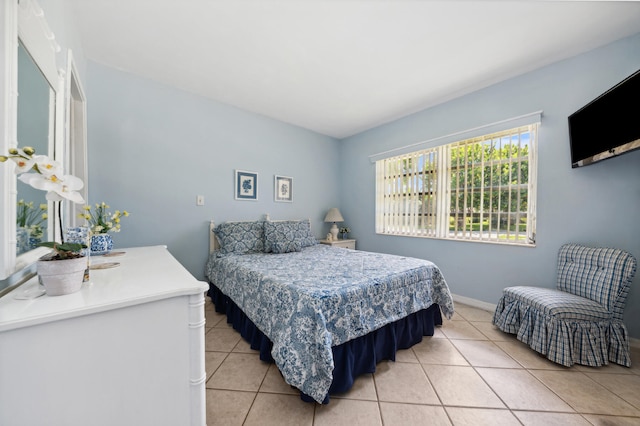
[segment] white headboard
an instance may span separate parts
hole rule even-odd
[[[213,219],[210,221],[209,230],[209,253],[211,253],[220,248],[219,243],[216,236],[213,231],[215,227],[215,223]]]

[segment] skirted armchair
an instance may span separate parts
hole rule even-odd
[[[504,289],[493,317],[493,324],[506,333],[517,334],[518,339],[553,362],[569,367],[575,363],[590,366],[606,365],[610,361],[630,368],[631,363],[627,330],[622,318],[626,300],[636,269],[637,261],[632,255],[622,250],[609,248],[595,248],[574,244],[562,245],[558,255],[557,276],[557,289],[522,286],[509,287]]]

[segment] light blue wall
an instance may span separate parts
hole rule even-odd
[[[340,143],[335,139],[241,110],[88,61],[88,105],[89,199],[93,203],[104,201],[114,209],[128,210],[132,215],[122,220],[122,232],[113,235],[116,247],[127,247],[166,244],[173,255],[197,278],[203,279],[208,247],[208,225],[211,218],[219,222],[230,220],[258,220],[267,212],[273,219],[311,218],[313,230],[317,237],[325,235],[329,227],[322,222],[327,210],[339,203],[338,152]],[[258,201],[238,201],[234,199],[234,168],[259,173]],[[274,202],[274,174],[293,177],[293,203]],[[196,206],[196,195],[205,195],[205,207]]]
[[[570,169],[567,116],[640,67],[640,34],[630,38],[516,78],[338,142],[333,139],[241,111],[85,61],[68,2],[57,0],[39,1],[63,50],[58,56],[60,66],[64,66],[65,48],[73,48],[88,97],[90,180],[91,202],[106,200],[114,207],[132,210],[132,216],[123,222],[123,232],[115,235],[117,247],[166,243],[171,251],[196,277],[201,278],[205,259],[208,220],[254,219],[267,212],[274,218],[311,217],[318,237],[326,234],[328,226],[321,222],[327,207],[339,206],[361,249],[407,255],[433,260],[440,266],[454,293],[489,303],[496,303],[504,286],[515,284],[553,285],[557,249],[562,243],[571,241],[624,248],[640,259],[640,232],[636,213],[640,210],[640,151],[580,169]],[[538,196],[538,245],[532,248],[399,237],[379,236],[374,233],[374,166],[367,157],[375,153],[539,110],[545,111],[540,134]],[[233,168],[259,171],[261,188],[258,202],[233,201]],[[294,176],[294,204],[273,203],[273,174]],[[632,337],[640,338],[640,290],[633,287],[624,315]],[[197,193],[206,196],[205,207],[194,206]],[[638,275],[633,286],[640,284]]]
[[[503,288],[510,285],[529,284],[551,287],[555,285],[556,250],[565,242],[578,242],[593,245],[611,246],[627,250],[640,259],[640,150],[583,168],[571,169],[567,121],[568,116],[603,92],[640,68],[640,34],[610,45],[552,65],[346,139],[341,144],[341,172],[345,186],[340,203],[343,214],[350,224],[360,249],[406,255],[432,260],[441,268],[453,293],[493,304],[497,303]],[[539,110],[544,111],[539,138],[537,232],[537,246],[532,248],[430,239],[376,235],[374,226],[375,186],[375,166],[368,159],[369,155],[506,119]],[[625,321],[633,337],[640,338],[640,289],[632,288],[625,314]],[[640,285],[640,272],[635,279],[633,287]]]

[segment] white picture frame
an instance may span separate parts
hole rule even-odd
[[[274,180],[274,202],[293,202],[293,184],[292,186],[293,178],[286,176],[275,175]]]

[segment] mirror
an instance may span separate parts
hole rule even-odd
[[[0,145],[0,152],[5,153],[12,147],[34,146],[37,154],[44,154],[56,159],[61,153],[63,127],[61,123],[63,104],[60,88],[64,86],[64,80],[57,71],[56,54],[60,48],[48,26],[42,10],[34,0],[8,0],[3,2],[4,18],[1,39],[4,49],[0,48],[0,77],[3,81],[3,101],[0,107],[0,127],[4,126],[5,130]],[[0,174],[3,178],[0,187],[0,235],[2,242],[0,248],[0,280],[7,280],[5,287],[13,284],[12,279],[31,265],[49,249],[39,248],[18,248],[18,230],[16,225],[18,201],[32,202],[38,210],[45,193],[31,189],[17,180],[12,168],[0,167]],[[46,234],[43,228],[43,238],[50,240],[59,239],[59,230],[56,226],[58,212],[53,211],[53,203],[48,202],[47,208]]]
[[[18,66],[17,139],[19,147],[30,146],[35,149],[36,154],[49,155],[49,148],[52,144],[54,133],[53,129],[55,105],[55,93],[29,54],[21,41],[19,41],[18,50]],[[16,236],[16,255],[19,256],[29,251],[37,248],[37,244],[49,239],[48,231],[48,219],[54,216],[48,211],[48,204],[44,192],[36,189],[18,180],[17,185]]]

